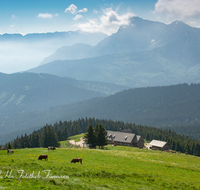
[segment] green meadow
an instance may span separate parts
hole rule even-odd
[[[14,149],[14,154],[8,156],[6,150],[0,150],[0,189],[85,189],[126,189],[151,190],[174,189],[200,189],[200,158],[191,155],[179,154],[128,147],[118,146],[107,146],[105,150],[81,148],[58,148],[53,151],[48,151],[47,148]],[[77,163],[70,163],[71,158],[83,158],[83,164]],[[40,154],[48,154],[48,161],[37,159]]]

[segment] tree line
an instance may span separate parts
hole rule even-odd
[[[28,135],[26,134],[19,137],[10,142],[13,148],[23,148],[43,147],[54,146],[59,147],[59,141],[67,140],[68,137],[71,136],[82,133],[85,133],[87,128],[91,125],[94,126],[102,124],[107,130],[119,131],[121,127],[121,129],[131,129],[135,134],[143,137],[146,141],[150,141],[154,139],[168,142],[170,145],[170,149],[183,152],[187,152],[192,155],[200,156],[200,141],[190,138],[190,137],[178,134],[170,130],[165,130],[153,127],[149,127],[130,123],[126,123],[119,121],[106,120],[102,119],[88,118],[81,118],[77,120],[71,121],[61,121],[52,125],[47,125],[43,127],[39,130],[32,133]]]

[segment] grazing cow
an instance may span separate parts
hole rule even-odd
[[[71,160],[71,164],[72,163],[80,162],[82,165],[82,158],[74,158]]]
[[[185,155],[188,155],[187,151],[186,153],[185,151]]]
[[[143,149],[143,146],[140,146],[139,149]]]
[[[48,160],[48,155],[40,155],[38,158],[38,160],[42,160],[43,159]]]
[[[171,151],[172,153],[176,153],[176,151]]]
[[[7,154],[12,153],[10,154],[14,153],[14,151],[10,149],[8,149],[7,152]]]
[[[54,147],[48,147],[48,151],[51,150],[56,150],[56,148]]]

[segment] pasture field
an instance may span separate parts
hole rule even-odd
[[[145,190],[192,189],[200,189],[200,158],[194,156],[176,153],[176,154],[165,152],[119,146],[107,146],[105,150],[81,148],[58,148],[53,151],[46,148],[12,149],[15,151],[13,155],[7,155],[6,150],[0,150],[0,189],[63,189],[100,189],[128,189]],[[83,158],[83,164],[78,163],[74,164],[69,162],[73,158]],[[40,154],[48,154],[48,161],[37,159]]]

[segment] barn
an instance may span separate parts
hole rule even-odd
[[[151,149],[155,150],[159,150],[163,151],[168,150],[170,149],[170,145],[166,142],[157,140],[152,140],[149,144],[151,148]]]
[[[138,147],[144,146],[144,139],[140,136],[133,133],[128,132],[127,134],[127,132],[115,131],[111,131],[107,130],[107,135],[108,143],[111,144],[115,143],[117,145],[129,146]]]

